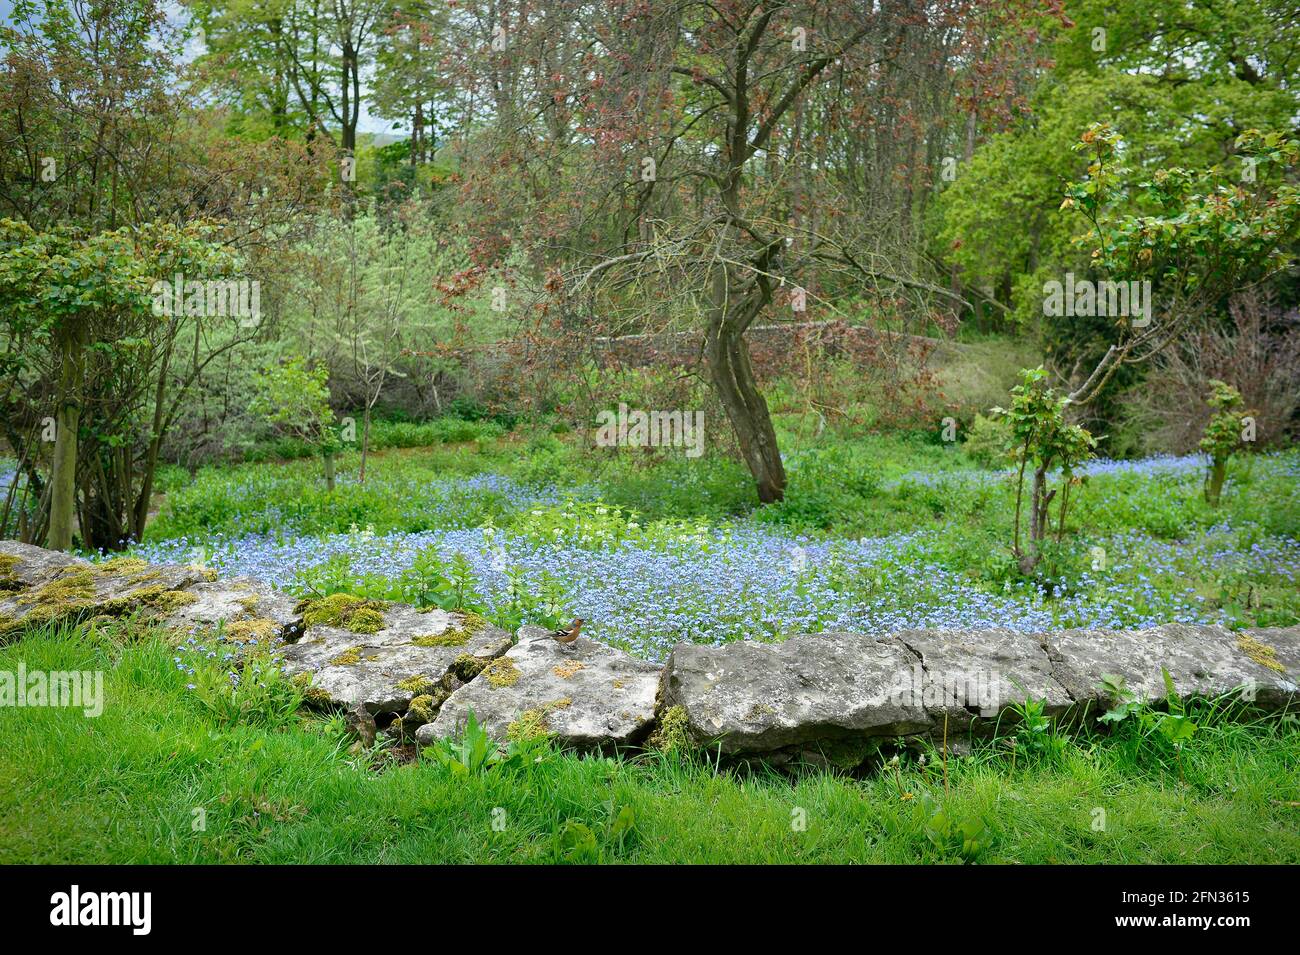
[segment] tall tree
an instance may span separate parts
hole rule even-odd
[[[465,214],[480,231],[483,255],[499,254],[504,244],[522,245],[539,271],[556,273],[547,282],[562,320],[591,332],[592,315],[618,313],[639,331],[683,314],[698,322],[710,380],[764,503],[782,498],[786,477],[769,409],[754,376],[746,333],[762,316],[795,315],[811,302],[831,312],[839,295],[918,296],[920,306],[954,297],[920,273],[910,210],[885,200],[905,181],[923,196],[929,157],[940,148],[952,98],[978,63],[985,96],[1001,95],[1002,60],[986,56],[974,13],[997,6],[968,0],[927,4],[774,0],[617,2],[595,7],[573,3],[495,3],[455,17],[465,130],[458,158],[468,187]],[[924,91],[909,100],[898,93],[910,84]]]

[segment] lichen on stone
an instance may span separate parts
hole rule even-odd
[[[1237,634],[1237,647],[1256,663],[1280,673],[1285,673],[1285,667],[1277,660],[1274,648],[1262,643],[1248,634],[1241,633]]]
[[[492,660],[483,668],[482,673],[490,685],[494,688],[505,688],[515,685],[521,679],[521,674],[514,661],[508,657],[503,656]]]
[[[255,614],[260,601],[260,596],[254,592],[238,599],[237,602],[246,614],[251,616]]]
[[[359,634],[373,634],[384,628],[385,623],[382,611],[387,605],[381,601],[369,600],[351,595],[339,593],[322,598],[300,602],[294,612],[302,613],[305,626],[325,625],[343,628]]]
[[[586,668],[585,664],[576,660],[570,660],[553,667],[553,673],[557,676],[564,679],[568,679],[581,670]]]

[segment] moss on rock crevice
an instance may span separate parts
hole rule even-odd
[[[461,654],[453,661],[450,671],[463,683],[468,683],[480,674],[488,664],[488,660],[468,654]]]
[[[417,726],[433,722],[437,711],[437,705],[433,696],[428,694],[423,694],[413,697],[408,707],[405,721]]]
[[[658,724],[648,740],[650,747],[666,752],[686,751],[695,747],[689,732],[689,719],[686,709],[680,705],[675,705],[662,710]]]
[[[424,675],[417,674],[397,682],[397,688],[417,695],[425,695],[436,686],[436,681]]]

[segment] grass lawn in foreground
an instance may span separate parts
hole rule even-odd
[[[353,753],[338,718],[292,715],[281,726],[229,724],[201,705],[160,633],[133,621],[115,625],[35,631],[0,651],[0,670],[104,670],[104,712],[94,719],[72,709],[0,707],[0,863],[256,862],[277,863],[617,861],[651,863],[733,862],[1300,863],[1300,722],[1293,716],[1252,720],[1205,704],[1197,714],[1199,729],[1180,755],[1131,735],[1067,738],[1058,754],[1010,751],[1007,741],[977,746],[972,756],[948,758],[946,795],[940,752],[910,753],[861,780],[808,769],[789,776],[754,768],[713,768],[706,754],[585,758],[538,747],[522,766],[462,776],[429,759],[399,765],[379,752]],[[962,851],[964,832],[974,835],[974,849]]]

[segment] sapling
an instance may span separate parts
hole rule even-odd
[[[1056,520],[1056,538],[1058,543],[1063,536],[1072,487],[1077,483],[1074,473],[1075,466],[1092,456],[1097,441],[1086,429],[1066,422],[1066,412],[1072,400],[1059,394],[1046,383],[1046,373],[1041,367],[1022,371],[1022,383],[1012,389],[1012,403],[1009,409],[993,408],[992,413],[1010,424],[1010,452],[1017,465],[1017,487],[1012,550],[1022,574],[1032,575],[1042,558],[1042,547],[1052,530],[1051,504],[1060,494]],[[1026,473],[1032,467],[1032,485],[1029,504],[1028,540],[1022,540],[1023,503]],[[1051,488],[1051,471],[1060,468],[1060,484]]]
[[[1245,410],[1242,397],[1237,389],[1221,381],[1210,380],[1211,391],[1206,402],[1215,411],[1206,426],[1199,446],[1209,457],[1205,486],[1205,500],[1212,506],[1218,505],[1225,480],[1228,462],[1234,452],[1244,447],[1253,434],[1254,415]]]
[[[329,402],[328,370],[322,366],[310,368],[302,357],[294,357],[278,365],[267,368],[259,376],[253,410],[269,422],[286,428],[311,445],[322,457],[327,490],[332,492],[335,487],[335,457],[342,446],[333,426],[335,418]]]

